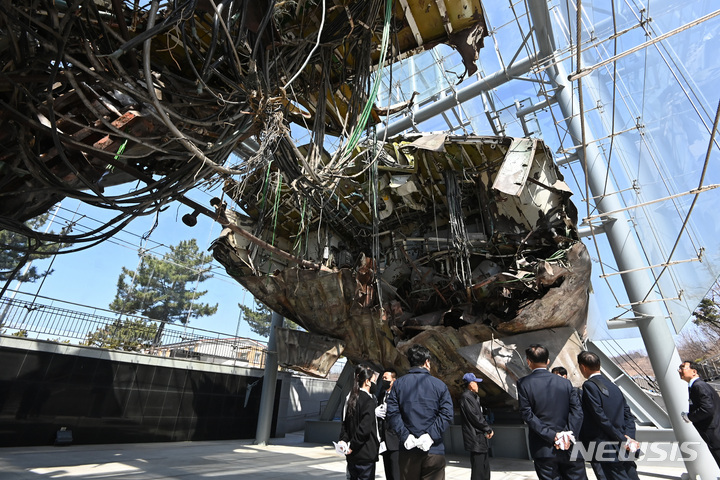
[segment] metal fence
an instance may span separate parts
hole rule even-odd
[[[713,380],[720,379],[720,355],[703,360],[699,364],[699,368],[698,373],[702,379],[707,380]]]
[[[0,298],[0,334],[55,341],[65,343],[106,348],[219,363],[232,362],[237,365],[244,365],[263,368],[265,363],[266,345],[256,340],[236,337],[223,333],[186,326],[181,327],[140,316],[123,314],[107,310],[37,296],[26,299],[7,297]]]

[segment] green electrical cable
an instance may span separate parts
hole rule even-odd
[[[375,102],[381,81],[382,77],[384,63],[389,41],[390,24],[392,17],[392,0],[386,0],[386,8],[384,26],[381,47],[381,53],[377,71],[376,80],[367,103],[366,104],[361,115],[360,120],[354,129],[348,142],[345,146],[341,157],[341,161],[346,160],[359,142],[361,134],[364,130]]]
[[[276,233],[277,220],[279,212],[280,197],[282,185],[282,175],[278,175],[278,182],[275,199],[273,207],[273,230],[271,242],[270,244],[274,246],[274,244]],[[273,259],[273,255],[271,251],[269,262],[269,267],[268,271],[272,273]]]

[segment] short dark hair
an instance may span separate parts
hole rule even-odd
[[[600,358],[597,354],[587,351],[583,351],[578,354],[577,359],[578,364],[586,367],[594,371],[600,370],[601,364]]]
[[[544,346],[537,344],[533,344],[528,347],[525,351],[526,358],[530,360],[532,363],[536,363],[543,364],[547,363],[549,359],[549,351]]]
[[[559,366],[552,368],[551,373],[556,374],[563,376],[567,376],[568,374],[567,370],[563,367],[562,366]]]
[[[390,367],[389,368],[385,368],[383,371],[383,375],[386,372],[390,373],[393,379],[397,378],[397,372],[394,368]]]
[[[406,353],[407,358],[411,367],[415,367],[424,365],[425,361],[431,359],[431,354],[429,350],[424,346],[419,344],[414,344],[410,346]]]
[[[683,366],[684,364],[688,364],[689,368],[692,369],[696,370],[698,373],[700,370],[700,365],[697,363],[693,361],[686,360],[682,362]]]

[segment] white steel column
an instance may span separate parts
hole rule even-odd
[[[270,437],[274,406],[278,367],[277,343],[276,338],[275,329],[283,326],[284,318],[279,314],[273,311],[267,350],[265,360],[265,366],[256,434],[255,445],[266,446]]]
[[[630,220],[624,211],[609,217],[604,225],[605,233],[620,271],[630,271],[621,275],[630,302],[635,303],[632,310],[639,319],[637,323],[663,397],[678,442],[697,442],[698,458],[694,461],[687,461],[686,466],[692,479],[699,477],[703,480],[718,479],[720,471],[706,446],[693,426],[682,421],[679,413],[688,409],[688,393],[687,384],[679,378],[677,368],[681,361],[662,309],[655,303],[646,301],[654,299],[652,295],[646,298],[653,284],[642,260],[644,256],[638,245],[636,235],[630,227]],[[602,196],[606,179],[607,165],[601,151],[594,142],[589,142],[584,150],[579,146],[577,153],[583,166],[593,196],[598,198],[596,205],[600,213],[621,210],[623,206],[615,195]],[[560,62],[546,70],[556,91],[556,97],[574,145],[582,145],[582,133],[579,115],[580,109],[566,70]],[[540,51],[539,58],[548,58],[551,64],[554,60],[554,43],[546,0],[527,0]],[[587,138],[592,138],[586,127]]]

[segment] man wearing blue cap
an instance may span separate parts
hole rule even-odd
[[[463,417],[463,423],[462,427],[464,446],[466,450],[470,451],[471,463],[471,480],[490,480],[490,468],[488,456],[488,439],[492,438],[494,433],[484,418],[478,394],[478,383],[483,381],[472,373],[466,373],[463,377],[466,387],[460,398],[460,407]]]

